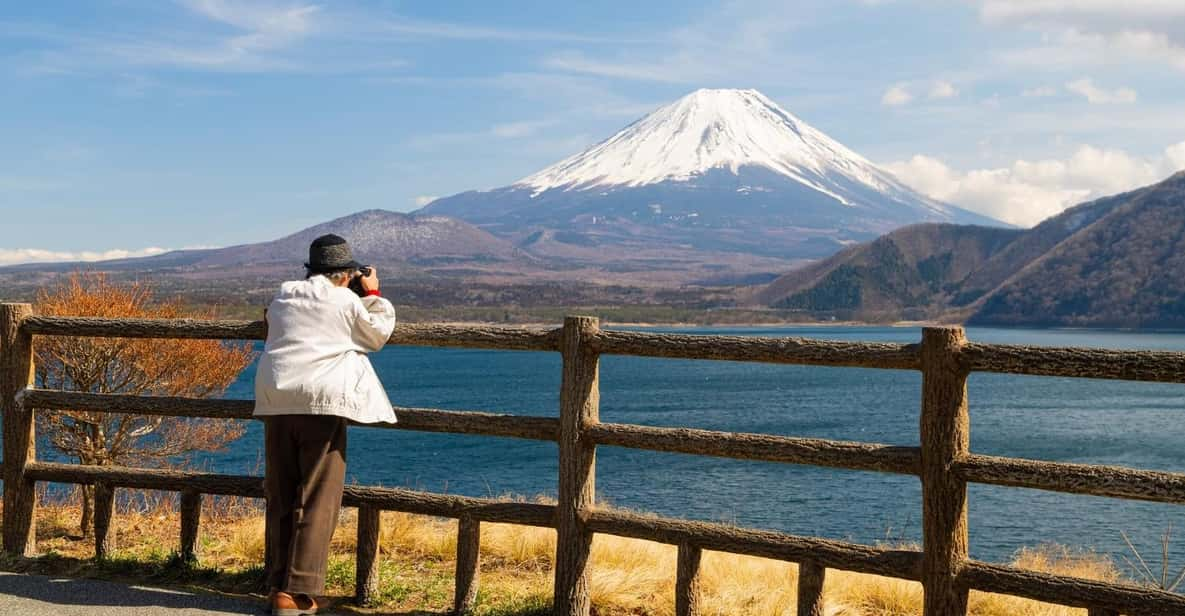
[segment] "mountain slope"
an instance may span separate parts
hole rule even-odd
[[[976,324],[1185,327],[1185,175],[1183,171],[1156,185],[1078,205],[1026,231],[991,229],[971,226],[929,225],[906,228],[844,251],[827,260],[780,277],[755,295],[756,300],[765,304],[845,317],[883,320],[944,317]]]
[[[979,303],[970,321],[975,324],[1140,327],[1185,327],[1185,171],[1159,184],[1114,198],[1105,214],[1081,225],[1072,235],[1026,265]],[[1070,211],[1069,220],[1085,214],[1081,211]]]
[[[1092,224],[1115,208],[1131,198],[1132,193],[1124,193],[1075,206],[1042,222],[1026,232],[1015,241],[993,256],[963,282],[959,295],[951,301],[954,306],[968,305],[994,290],[1026,265],[1037,259],[1081,229]]]
[[[942,224],[921,224],[897,230],[873,241],[850,248],[820,263],[784,275],[761,290],[756,297],[758,301],[775,307],[834,313],[874,320],[879,319],[924,318],[927,306],[948,304],[963,282],[986,262],[1017,241],[1024,234],[1021,230]]]
[[[994,224],[998,222],[928,198],[907,187],[888,173],[752,90],[699,90],[650,114],[597,145],[504,188],[463,193],[434,201],[421,211],[459,217],[519,243],[541,231],[563,232],[574,243],[663,245],[684,250],[718,250],[786,257],[823,257],[848,244],[909,224],[926,221]]]
[[[310,227],[274,241],[230,247],[207,252],[193,265],[202,266],[304,260],[312,240],[323,234],[335,233],[348,239],[355,254],[361,259],[381,261],[498,260],[514,259],[522,255],[512,245],[462,221],[442,216],[416,216],[383,210],[366,210]]]

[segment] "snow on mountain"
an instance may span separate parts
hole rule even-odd
[[[669,180],[686,181],[713,169],[724,168],[737,175],[743,166],[761,166],[795,180],[846,205],[851,205],[849,190],[835,186],[834,178],[842,178],[897,197],[913,192],[887,172],[785,110],[756,90],[701,89],[661,108],[599,144],[515,183],[518,187],[529,187],[536,195],[553,188],[586,190],[605,187],[641,186]],[[945,206],[925,199],[921,201],[937,212],[948,213]]]
[[[827,256],[844,245],[868,239],[906,225],[922,222],[948,222],[1001,226],[998,221],[934,200],[912,190],[883,169],[799,119],[755,90],[701,89],[659,109],[598,144],[508,186],[486,191],[471,191],[436,200],[420,211],[460,218],[513,241],[529,251],[544,254],[536,239],[547,238],[549,254],[563,254],[554,242],[591,250],[606,245],[650,248],[665,245],[676,251],[723,251],[791,258]]]

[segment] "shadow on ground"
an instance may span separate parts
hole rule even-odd
[[[185,610],[191,614],[218,615],[264,614],[263,602],[210,594],[198,594],[182,591],[145,587],[92,579],[75,579],[16,573],[0,573],[0,611],[35,616],[39,614],[59,616],[79,614],[121,614],[126,615],[155,614],[165,610]]]
[[[156,614],[165,610],[184,610],[184,614],[220,616],[269,614],[262,591],[264,576],[261,567],[234,573],[192,565],[176,558],[161,562],[147,562],[128,559],[90,560],[49,554],[30,558],[0,557],[0,613],[20,613],[29,616],[56,616],[93,615],[134,616]],[[354,606],[347,597],[331,597],[333,608],[329,613],[358,614],[369,616],[448,616],[451,611],[366,609]],[[512,611],[493,610],[489,616],[543,616],[551,613],[549,609],[528,609]]]

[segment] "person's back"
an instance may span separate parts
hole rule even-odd
[[[396,315],[390,302],[379,296],[377,273],[353,260],[347,242],[336,235],[317,237],[311,246],[307,280],[285,282],[267,309],[268,337],[256,371],[254,414],[265,421],[265,438],[267,518],[267,575],[272,613],[277,616],[298,616],[317,613],[319,606],[315,596],[323,592],[329,546],[340,509],[346,462],[347,422],[394,422],[396,418],[388,398],[365,353],[382,349],[394,329]],[[366,296],[360,297],[346,286],[357,278]]]
[[[395,417],[385,391],[364,353],[382,349],[393,330],[395,320],[394,309],[387,300],[376,295],[360,298],[346,287],[338,286],[322,275],[315,275],[306,280],[285,282],[267,309],[268,336],[256,375],[256,415],[305,414],[339,415],[360,423],[395,422]]]

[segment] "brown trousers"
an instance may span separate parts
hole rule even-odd
[[[341,502],[346,464],[347,420],[334,416],[300,415],[278,415],[265,417],[266,569],[269,587],[294,594],[314,595],[323,593],[330,542],[336,525]]]

